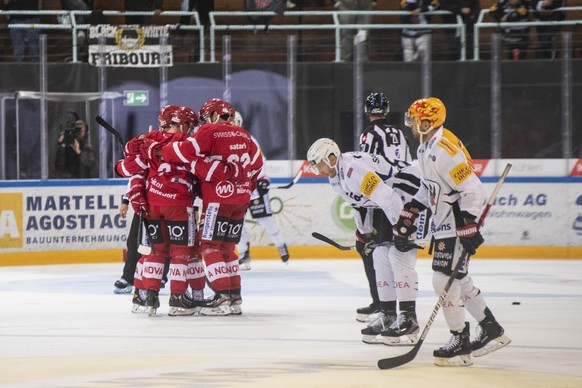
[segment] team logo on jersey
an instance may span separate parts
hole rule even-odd
[[[472,170],[467,163],[463,162],[455,166],[450,172],[449,170],[449,174],[454,181],[456,185],[460,184],[464,181],[472,174]]]
[[[348,178],[351,177],[352,171],[353,173],[353,168],[350,167],[346,175],[347,175]]]
[[[230,197],[234,194],[235,188],[234,184],[228,181],[221,181],[216,185],[216,189],[215,189],[217,196],[221,197],[222,198],[226,198]]]
[[[360,192],[361,190],[362,194],[369,198],[373,192],[377,187],[380,184],[381,180],[376,174],[370,171],[364,177],[360,187]]]

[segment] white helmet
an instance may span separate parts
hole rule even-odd
[[[233,124],[239,127],[242,127],[243,125],[243,120],[242,116],[239,111],[236,111],[235,114],[234,121],[233,119]]]
[[[335,168],[337,165],[332,166],[328,156],[334,154],[339,161],[340,149],[336,142],[331,139],[327,138],[320,138],[313,143],[309,149],[307,153],[307,159],[313,172],[319,175],[319,172],[316,166],[322,161],[326,163],[330,168]]]

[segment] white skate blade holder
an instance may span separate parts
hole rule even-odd
[[[362,342],[366,343],[367,344],[374,345],[383,344],[382,339],[381,341],[380,335],[372,336],[374,335],[363,335],[362,338]]]
[[[434,365],[442,367],[464,367],[473,365],[470,355],[460,355],[450,358],[442,358],[434,357]]]
[[[148,312],[148,311],[147,307],[135,304],[133,304],[131,313],[144,313]]]
[[[511,342],[511,339],[505,335],[503,335],[494,339],[490,342],[484,347],[480,349],[473,351],[472,354],[475,357],[480,357],[486,355],[507,345]]]
[[[418,341],[419,334],[412,334],[408,335],[404,335],[400,337],[393,337],[381,336],[381,340],[384,345],[389,346],[411,346],[415,345]]]

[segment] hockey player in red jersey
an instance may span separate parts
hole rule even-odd
[[[116,172],[123,176],[132,176],[142,173],[146,174],[145,191],[145,201],[137,191],[134,200],[142,204],[138,210],[143,214],[148,235],[153,246],[152,253],[144,257],[142,276],[142,283],[147,292],[145,303],[151,315],[155,314],[159,304],[158,295],[161,283],[165,257],[169,255],[171,259],[170,271],[171,289],[169,315],[190,315],[197,311],[192,301],[185,297],[190,263],[195,261],[195,247],[196,223],[193,207],[193,180],[195,176],[218,180],[231,179],[234,175],[230,172],[240,170],[231,163],[225,163],[205,158],[194,160],[188,164],[172,164],[161,161],[148,155],[146,146],[153,144],[163,145],[186,139],[192,128],[197,125],[197,117],[191,115],[193,111],[173,105],[164,107],[160,112],[158,119],[161,130],[151,132],[130,141],[126,147],[126,158],[116,164]],[[199,277],[195,282],[193,276],[192,283],[198,283],[204,279]]]
[[[225,315],[242,313],[241,285],[238,260],[235,250],[236,243],[239,241],[245,213],[248,207],[250,196],[256,185],[256,177],[263,165],[260,151],[246,130],[232,124],[236,110],[228,103],[219,99],[212,99],[203,104],[200,110],[200,118],[205,122],[194,135],[185,141],[168,144],[161,149],[161,157],[164,162],[177,163],[189,163],[198,158],[207,156],[214,160],[222,160],[242,165],[244,179],[238,182],[224,180],[219,182],[206,179],[201,180],[201,189],[203,205],[199,235],[202,253],[206,266],[208,278],[215,293],[214,299],[208,301],[201,311],[202,315]]]

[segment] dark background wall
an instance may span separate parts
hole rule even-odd
[[[562,158],[562,61],[539,61],[502,62],[502,158]],[[296,91],[296,156],[301,159],[312,142],[323,136],[334,138],[345,150],[353,148],[354,129],[353,68],[350,63],[301,63],[297,64]],[[491,73],[490,62],[433,62],[432,67],[432,94],[444,100],[448,114],[445,126],[453,131],[464,141],[475,158],[491,158]],[[232,64],[231,101],[245,118],[245,126],[259,139],[269,159],[287,159],[287,122],[288,106],[287,63],[266,64]],[[155,126],[160,105],[160,69],[113,68],[105,71],[106,91],[148,90],[149,106],[125,106],[121,98],[104,107],[106,118],[115,124],[126,139],[147,131],[150,124]],[[364,96],[373,91],[382,91],[388,96],[391,105],[390,122],[403,129],[403,116],[411,102],[422,96],[421,65],[416,63],[375,62],[365,64],[363,74]],[[224,87],[222,64],[178,64],[168,69],[168,103],[191,106],[196,112],[203,102],[214,97],[223,98]],[[22,178],[39,178],[39,102],[27,100],[20,102],[19,131]],[[86,64],[49,64],[48,69],[48,92],[95,92],[99,90],[99,70]],[[36,64],[1,64],[0,69],[0,92],[6,96],[19,90],[39,90],[39,70]],[[582,60],[574,60],[571,65],[573,157],[582,157],[582,111],[578,108],[582,97]],[[15,101],[9,98],[5,100],[5,149],[0,151],[6,155],[8,178],[15,179],[16,132]],[[81,103],[51,102],[48,107],[49,144],[54,145],[68,110],[76,110],[83,116],[86,106]],[[99,102],[89,104],[89,122],[93,145],[98,147],[98,128],[92,119],[99,113]]]

